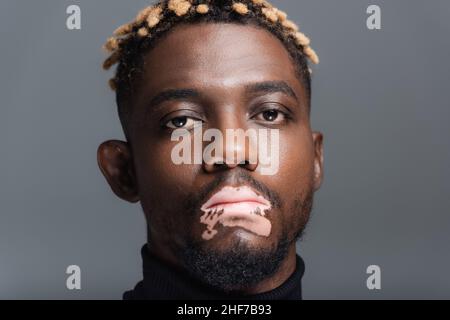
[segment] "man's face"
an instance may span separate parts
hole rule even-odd
[[[148,223],[149,241],[154,250],[167,258],[183,264],[183,252],[194,247],[202,252],[225,256],[237,248],[244,253],[260,252],[269,257],[279,249],[281,242],[290,244],[289,250],[295,250],[295,239],[305,227],[311,209],[312,193],[319,188],[322,177],[322,135],[311,131],[306,90],[298,78],[294,64],[282,43],[267,31],[251,26],[231,24],[198,24],[176,28],[156,45],[146,56],[143,76],[133,102],[130,138],[132,160],[136,182],[136,200],[140,200]],[[274,129],[279,131],[279,169],[275,175],[262,175],[257,164],[186,164],[178,165],[173,162],[171,156],[173,149],[179,142],[170,140],[173,130],[178,127],[188,127],[195,121],[202,121],[202,131],[213,128],[225,133],[226,129]],[[201,208],[209,198],[225,187],[235,187],[253,191],[270,202],[270,209],[265,212],[266,226],[270,224],[270,232],[263,235],[256,233],[257,228],[216,224],[214,237],[204,237],[207,226],[202,221],[206,212]],[[224,152],[232,152],[224,142]],[[237,145],[237,149],[249,147]]]

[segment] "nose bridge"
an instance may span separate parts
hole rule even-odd
[[[240,113],[238,106],[234,104],[226,104],[228,105],[223,105],[217,113],[217,118],[215,124],[219,130],[225,132],[226,129],[234,129],[243,128],[245,125],[245,121]]]
[[[221,131],[224,137],[223,144],[224,142],[224,160],[227,165],[234,166],[238,165],[240,163],[245,161],[246,148],[245,135],[243,139],[243,134],[246,130],[246,122],[243,116],[236,111],[226,112],[226,115],[222,118]]]

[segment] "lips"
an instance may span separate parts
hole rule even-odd
[[[270,221],[265,217],[266,211],[271,209],[271,203],[261,195],[259,195],[248,186],[234,187],[226,186],[216,193],[202,205],[201,209],[204,213],[200,220],[201,223],[206,224],[207,229],[202,236],[205,240],[211,240],[217,233],[215,227],[217,223],[221,223],[224,227],[240,227],[258,235],[267,237],[270,233],[271,227]]]
[[[262,207],[265,209],[270,209],[270,202],[262,196],[256,194],[251,188],[246,186],[238,187],[230,187],[228,186],[223,188],[218,192],[213,195],[201,208],[203,210],[210,210],[216,208],[241,208]]]

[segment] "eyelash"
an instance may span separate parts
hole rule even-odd
[[[198,119],[193,117],[187,116],[179,116],[171,119],[164,124],[164,127],[172,130],[181,129],[186,129],[184,126],[180,127],[175,126],[173,127],[169,127],[168,124],[177,119],[186,119],[186,121],[191,120],[193,120],[194,123],[192,123],[191,127],[190,127],[186,130],[189,130],[195,127],[196,126],[196,122],[202,122],[203,124],[203,120]]]
[[[271,106],[263,109],[258,112],[252,117],[251,116],[252,119],[259,115],[263,114],[264,112],[273,111],[277,112],[279,114],[283,115],[284,119],[280,121],[277,123],[277,120],[273,121],[261,120],[262,121],[274,124],[277,124],[284,123],[289,121],[293,119],[292,118],[290,114],[282,109],[282,108],[275,106]]]
[[[179,110],[175,112],[172,112],[175,114],[179,114],[181,115],[171,116],[173,117],[170,116],[172,113],[170,113],[162,118],[161,118],[160,122],[162,130],[170,130],[172,131],[178,129],[169,127],[168,124],[177,119],[185,118],[189,120],[190,119],[195,121],[196,122],[203,122],[201,123],[205,122],[197,116],[192,115],[197,113],[188,109],[183,109],[185,110]],[[183,129],[185,127],[178,127],[180,128],[179,129]],[[185,114],[180,114],[181,111]]]

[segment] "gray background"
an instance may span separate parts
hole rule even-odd
[[[284,0],[272,2],[288,12],[311,38],[322,62],[315,70],[313,86],[313,127],[325,133],[325,182],[316,199],[314,213],[304,241],[298,247],[305,260],[304,295],[306,299],[450,298],[450,215],[449,179],[450,147],[449,69],[450,45],[450,1],[350,1]],[[132,287],[141,277],[139,249],[145,241],[145,222],[139,204],[132,205],[115,197],[97,167],[96,150],[99,143],[110,138],[123,138],[116,112],[113,94],[105,84],[110,75],[99,69],[105,56],[100,47],[117,26],[131,19],[148,2],[119,0],[87,1],[33,1],[1,0],[0,7],[1,58],[0,63],[1,124],[0,243],[0,298],[120,299],[123,291]],[[370,32],[366,27],[366,8],[371,4],[379,4],[382,10],[382,30]],[[66,266],[78,264],[82,271],[82,290],[68,291],[65,286]],[[370,292],[366,287],[366,267],[373,263],[382,268],[382,290]],[[66,7],[71,4],[81,5],[82,30],[66,30]]]

